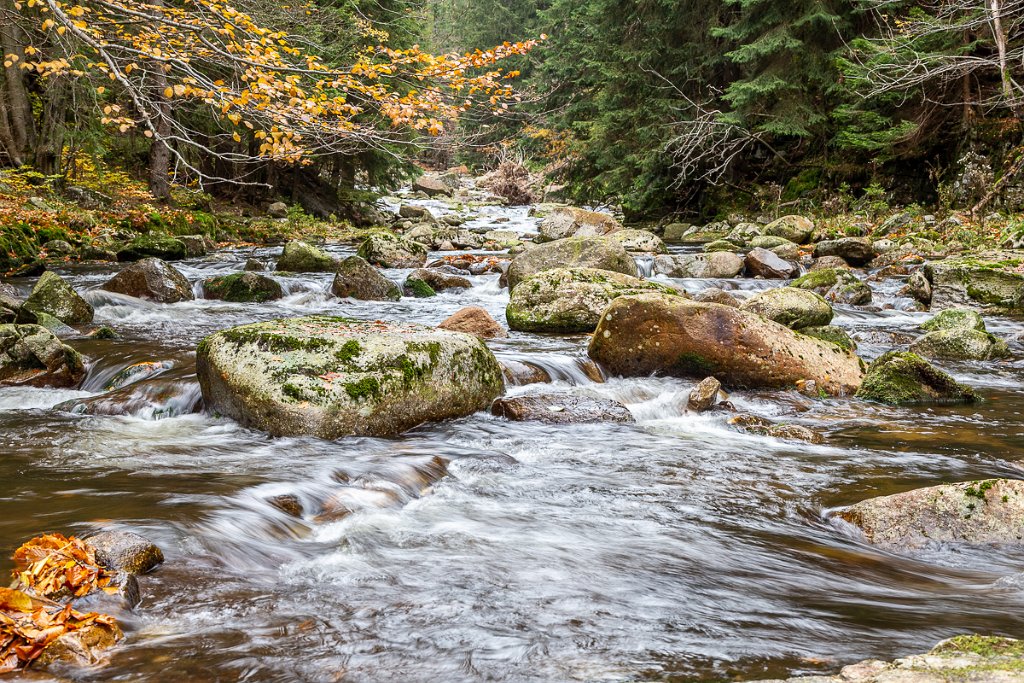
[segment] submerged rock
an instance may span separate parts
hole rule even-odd
[[[401,297],[401,291],[397,284],[386,277],[364,259],[358,256],[350,256],[339,263],[332,286],[332,293],[339,298],[351,297],[358,300],[375,301],[398,301]]]
[[[556,268],[593,268],[615,272],[637,277],[638,271],[634,260],[619,243],[607,237],[580,237],[560,240],[536,246],[515,257],[511,263],[507,272],[507,282],[510,289],[514,290],[518,284],[527,278],[538,273]]]
[[[504,338],[508,336],[504,328],[484,309],[478,306],[472,306],[461,309],[441,323],[438,327],[445,330],[471,334],[480,338]]]
[[[840,517],[860,528],[870,543],[896,550],[916,549],[939,544],[1024,544],[1024,480],[990,479],[929,487],[862,501],[839,513]]]
[[[714,376],[730,386],[756,388],[791,388],[800,380],[813,380],[830,395],[852,394],[860,385],[863,373],[860,359],[835,345],[802,335],[755,314],[716,304],[700,303],[662,293],[619,297],[605,311],[589,347],[590,356],[611,373],[623,376],[648,376],[656,373],[674,376]]]
[[[377,232],[370,235],[359,247],[357,255],[374,265],[386,268],[421,268],[427,261],[428,249],[422,244],[388,232]]]
[[[251,272],[246,272],[204,279],[203,286],[204,296],[208,299],[220,300],[241,303],[261,303],[277,300],[284,297],[284,290],[278,282],[264,275]]]
[[[832,308],[824,298],[810,291],[789,287],[781,287],[764,291],[747,300],[740,306],[741,310],[754,313],[795,330],[810,327],[819,327],[829,325],[834,315]]]
[[[302,241],[291,241],[286,244],[276,264],[276,270],[282,272],[304,273],[317,272],[333,272],[337,266],[336,259],[321,249]]]
[[[910,405],[940,403],[971,403],[979,400],[973,389],[957,382],[950,376],[914,353],[892,351],[882,355],[872,363],[857,394],[858,398],[894,405]]]
[[[82,356],[72,348],[64,344],[50,331],[39,325],[24,325],[2,324],[0,328],[0,386],[77,387],[85,377],[86,370]]]
[[[625,406],[613,400],[565,394],[546,394],[497,399],[492,406],[492,414],[514,421],[538,421],[554,424],[602,423],[606,422],[631,423],[636,421]]]
[[[826,441],[821,434],[805,426],[793,424],[776,424],[764,418],[748,414],[742,414],[729,419],[729,424],[747,433],[790,441],[798,441],[816,444],[822,444]]]
[[[666,286],[615,272],[589,268],[557,268],[539,273],[521,282],[513,290],[505,312],[509,327],[514,330],[532,332],[579,333],[594,331],[602,313],[611,301],[619,296],[650,291],[677,293]]]
[[[471,335],[397,323],[359,321],[340,317],[312,316],[245,325],[215,334],[201,341],[197,355],[197,372],[207,406],[246,425],[276,435],[311,435],[329,439],[350,435],[395,435],[423,422],[463,416],[488,406],[503,389],[501,367],[481,340]]]
[[[93,306],[86,301],[64,280],[59,276],[51,271],[46,271],[41,276],[29,296],[22,305],[23,309],[36,314],[45,313],[50,315],[67,324],[82,324],[92,322],[94,315]]]
[[[190,283],[182,274],[173,267],[158,258],[145,258],[124,268],[100,288],[104,290],[162,303],[173,303],[192,300],[194,296]]]
[[[589,211],[575,207],[565,206],[556,208],[547,215],[539,226],[538,230],[543,241],[551,241],[574,237],[595,237],[607,235],[622,229],[621,225],[613,216],[604,213]]]

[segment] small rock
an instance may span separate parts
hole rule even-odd
[[[105,531],[86,538],[86,542],[96,549],[96,559],[99,564],[112,571],[126,573],[130,575],[141,575],[151,570],[165,560],[161,549],[141,535],[125,531]]]
[[[275,202],[270,204],[267,210],[267,215],[276,219],[283,219],[288,217],[288,206],[283,202]]]
[[[459,310],[440,324],[438,328],[452,331],[469,333],[481,338],[504,338],[509,335],[502,326],[484,309],[478,306],[471,306]]]
[[[767,279],[788,279],[794,277],[798,272],[797,266],[784,260],[774,253],[765,249],[755,248],[748,253],[745,260],[745,264],[749,274],[754,277],[761,277]]]
[[[504,377],[508,383],[514,386],[522,386],[540,383],[551,383],[552,379],[548,372],[536,365],[528,362],[511,360],[505,360],[501,363]]]
[[[716,405],[721,387],[721,383],[713,377],[708,377],[696,385],[691,391],[688,398],[687,409],[696,412],[703,412]]]
[[[768,224],[763,230],[763,235],[779,236],[797,244],[806,244],[810,239],[814,229],[814,223],[807,218],[796,215],[789,215],[780,218]]]
[[[986,325],[981,315],[972,309],[961,308],[943,310],[935,316],[921,325],[922,329],[929,331],[964,329],[986,332]]]
[[[499,398],[492,405],[492,414],[514,421],[538,421],[553,424],[572,424],[614,422],[619,423],[634,423],[635,419],[626,407],[620,403],[611,400],[577,396],[566,394],[547,394],[509,398]]]

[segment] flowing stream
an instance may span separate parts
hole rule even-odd
[[[204,300],[160,306],[96,290],[117,268],[79,267],[59,271],[96,306],[96,322],[116,328],[120,340],[70,340],[91,362],[82,390],[0,388],[0,573],[10,571],[9,555],[21,542],[46,531],[82,534],[101,528],[132,529],[160,545],[167,563],[141,579],[143,602],[124,624],[127,637],[105,668],[60,671],[73,680],[258,681],[498,681],[750,680],[792,673],[827,671],[870,657],[885,659],[921,651],[958,632],[1024,634],[1024,552],[1018,549],[942,550],[906,557],[874,549],[829,515],[830,510],[865,498],[943,482],[1021,475],[1024,362],[945,365],[957,378],[979,388],[987,400],[978,406],[899,409],[840,399],[818,401],[783,392],[735,392],[730,399],[741,410],[809,426],[825,433],[828,445],[796,444],[739,433],[726,424],[727,414],[684,414],[691,381],[676,379],[600,379],[586,361],[587,337],[518,334],[488,343],[501,361],[529,361],[552,375],[553,385],[509,386],[509,393],[565,391],[613,398],[626,404],[638,423],[562,426],[507,421],[484,413],[416,429],[395,439],[275,439],[201,412],[193,349],[205,334],[246,322],[319,313],[436,324],[466,305],[481,305],[503,323],[508,294],[493,275],[476,276],[466,292],[390,303],[341,301],[331,296],[329,274],[282,278],[287,298],[269,304],[233,304]],[[927,314],[909,312],[893,280],[871,283],[877,303],[892,303],[894,310],[837,309],[837,323],[853,333],[866,360],[908,341]],[[91,415],[51,409],[61,402],[98,396],[117,371],[142,361],[171,361],[163,375],[129,387]],[[224,251],[176,265],[191,280],[238,271],[248,257],[272,264],[281,248]],[[524,208],[488,207],[470,226],[536,231]],[[779,282],[676,280],[690,292],[715,284],[743,296]],[[1019,320],[990,318],[989,330],[1013,341],[1024,329]],[[283,496],[308,510],[299,520],[271,502]],[[25,293],[33,283],[13,281]]]

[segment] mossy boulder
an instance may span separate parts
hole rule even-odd
[[[536,246],[515,257],[508,268],[507,275],[508,286],[512,291],[523,280],[538,273],[555,268],[592,268],[617,272],[636,277],[638,273],[636,263],[621,244],[608,237],[573,237]]]
[[[861,361],[856,355],[833,344],[799,334],[784,326],[752,313],[716,304],[695,302],[682,297],[654,293],[618,297],[605,311],[591,341],[588,355],[612,375],[645,377],[654,374],[701,378],[711,375],[728,386],[740,388],[791,388],[803,381],[813,381],[824,391],[832,395],[852,394],[860,386],[863,374]]]
[[[389,232],[378,232],[370,235],[358,248],[357,255],[373,265],[386,268],[420,268],[426,263],[428,252],[427,247],[419,243],[394,234]]]
[[[870,287],[865,281],[856,280],[858,281],[837,284],[826,293],[825,299],[833,303],[860,306],[870,304],[874,296]]]
[[[738,252],[741,248],[732,242],[725,240],[717,240],[704,245],[703,250],[706,253],[721,252]]]
[[[622,229],[621,225],[613,216],[604,213],[589,211],[576,207],[564,206],[553,210],[544,219],[538,227],[540,241],[550,241],[559,240],[571,237],[595,237],[607,235]]]
[[[765,246],[763,245],[754,245],[755,240],[764,239],[763,230],[759,225],[752,223],[739,223],[729,232],[724,239],[740,247],[749,246]],[[777,239],[777,237],[772,237],[772,239]]]
[[[192,300],[194,296],[191,285],[184,275],[172,266],[157,258],[146,258],[126,266],[112,278],[102,285],[101,289],[161,303],[173,303]]]
[[[302,241],[291,241],[286,244],[276,264],[276,271],[298,273],[333,272],[338,264],[335,258],[321,249]]]
[[[814,230],[814,222],[807,218],[797,215],[786,215],[766,225],[762,231],[763,235],[782,237],[797,244],[805,244],[809,242]]]
[[[94,315],[94,308],[86,301],[62,278],[52,271],[46,271],[40,277],[29,296],[22,305],[22,308],[35,314],[44,313],[48,314],[67,324],[83,324],[92,322]]]
[[[825,325],[827,326],[808,327],[801,329],[799,333],[835,344],[845,350],[856,351],[857,346],[854,341],[844,329],[833,325]]]
[[[760,235],[750,240],[748,244],[752,248],[761,248],[771,250],[785,246],[791,246],[798,249],[799,245],[783,237],[771,235]]]
[[[610,238],[622,245],[629,252],[662,254],[667,253],[667,248],[663,240],[652,233],[645,230],[629,229],[620,229],[610,234]]]
[[[426,284],[435,292],[442,292],[452,290],[463,290],[472,288],[472,283],[467,278],[447,272],[437,268],[420,268],[411,272],[408,276],[405,284],[405,288],[412,288],[411,281],[419,281]]]
[[[858,266],[870,263],[877,255],[873,243],[870,239],[862,237],[845,237],[837,239],[820,241],[816,244],[813,254],[815,258],[838,256],[851,265]]]
[[[687,232],[693,228],[692,224],[680,223],[670,223],[665,226],[663,234],[665,242],[677,242],[681,240]]]
[[[350,256],[339,263],[332,286],[332,293],[339,298],[351,297],[358,300],[377,301],[398,301],[401,297],[401,291],[397,285],[381,273],[364,259],[358,256]]]
[[[921,325],[922,329],[930,332],[944,330],[966,329],[986,332],[986,325],[981,315],[973,309],[963,308],[955,308],[942,311],[932,318]]]
[[[1024,312],[1024,274],[1018,270],[1024,262],[1024,254],[1017,252],[990,252],[974,257],[965,257],[932,262],[925,266],[924,272],[932,287],[931,305],[933,309],[939,310],[961,306],[980,306],[1001,309],[1014,313]]]
[[[893,405],[916,405],[972,403],[980,400],[972,388],[957,382],[946,373],[936,368],[925,359],[913,353],[892,351],[884,354],[872,363],[857,394],[857,398]]]
[[[728,279],[736,277],[744,270],[744,258],[736,253],[724,251],[707,253],[658,256],[655,260],[654,269],[656,273],[676,278],[715,279]]]
[[[942,329],[927,333],[913,342],[910,347],[910,351],[924,357],[935,359],[962,360],[989,360],[1008,357],[1010,353],[1007,344],[993,335],[976,329],[957,328],[955,329]]]
[[[512,291],[505,315],[512,330],[533,332],[580,333],[591,332],[596,328],[602,313],[611,301],[619,296],[654,291],[679,294],[662,285],[619,273],[590,268],[559,268],[541,272],[519,283]]]
[[[409,277],[403,284],[403,293],[407,296],[415,298],[431,298],[438,294],[428,283],[421,279],[413,277]]]
[[[75,387],[85,378],[86,370],[82,356],[69,346],[65,345],[50,331],[39,325],[23,325],[5,324],[0,326],[0,386]]]
[[[1024,480],[989,479],[928,487],[862,501],[841,512],[840,517],[861,529],[870,543],[895,550],[905,550],[961,544],[1006,544],[1019,546],[1024,544]]]
[[[827,326],[834,316],[832,308],[824,298],[814,292],[790,287],[781,287],[764,291],[747,300],[740,306],[741,310],[757,314],[793,329]]]
[[[831,302],[852,305],[865,305],[871,302],[873,295],[869,286],[848,269],[840,268],[824,268],[813,270],[793,281],[790,286],[794,288],[816,292]]]
[[[138,236],[117,252],[117,261],[122,262],[132,262],[151,257],[167,261],[184,260],[188,255],[188,251],[184,242],[169,235],[158,233],[151,233]]]
[[[267,276],[252,272],[245,272],[210,278],[203,281],[203,290],[205,298],[240,303],[261,303],[278,300],[284,297],[284,291],[280,283]]]
[[[207,408],[237,420],[244,425],[280,436],[310,435],[328,439],[349,435],[395,435],[424,422],[463,416],[487,407],[503,390],[501,367],[482,341],[475,336],[414,325],[362,321],[330,316],[314,316],[244,325],[209,336],[200,343],[197,354],[197,372]]]

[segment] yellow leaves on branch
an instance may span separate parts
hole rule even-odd
[[[529,52],[539,41],[508,43],[462,55],[425,53],[418,45],[401,51],[386,47],[387,33],[360,19],[354,31],[380,44],[366,47],[352,65],[342,69],[291,43],[290,35],[259,24],[254,18],[221,0],[179,0],[172,8],[126,0],[26,0],[39,8],[39,32],[63,29],[75,40],[74,51],[45,57],[27,52],[24,65],[46,78],[67,73],[93,75],[118,83],[121,97],[130,98],[135,119],[104,112],[104,122],[124,132],[140,126],[151,136],[162,99],[214,111],[237,143],[250,130],[260,142],[260,156],[296,163],[309,153],[386,135],[386,128],[405,128],[439,136],[449,122],[477,102],[500,108],[515,97],[510,82],[519,72],[504,72],[497,63]],[[156,75],[164,81],[156,90],[151,86]],[[16,55],[7,55],[4,62],[16,63]]]

